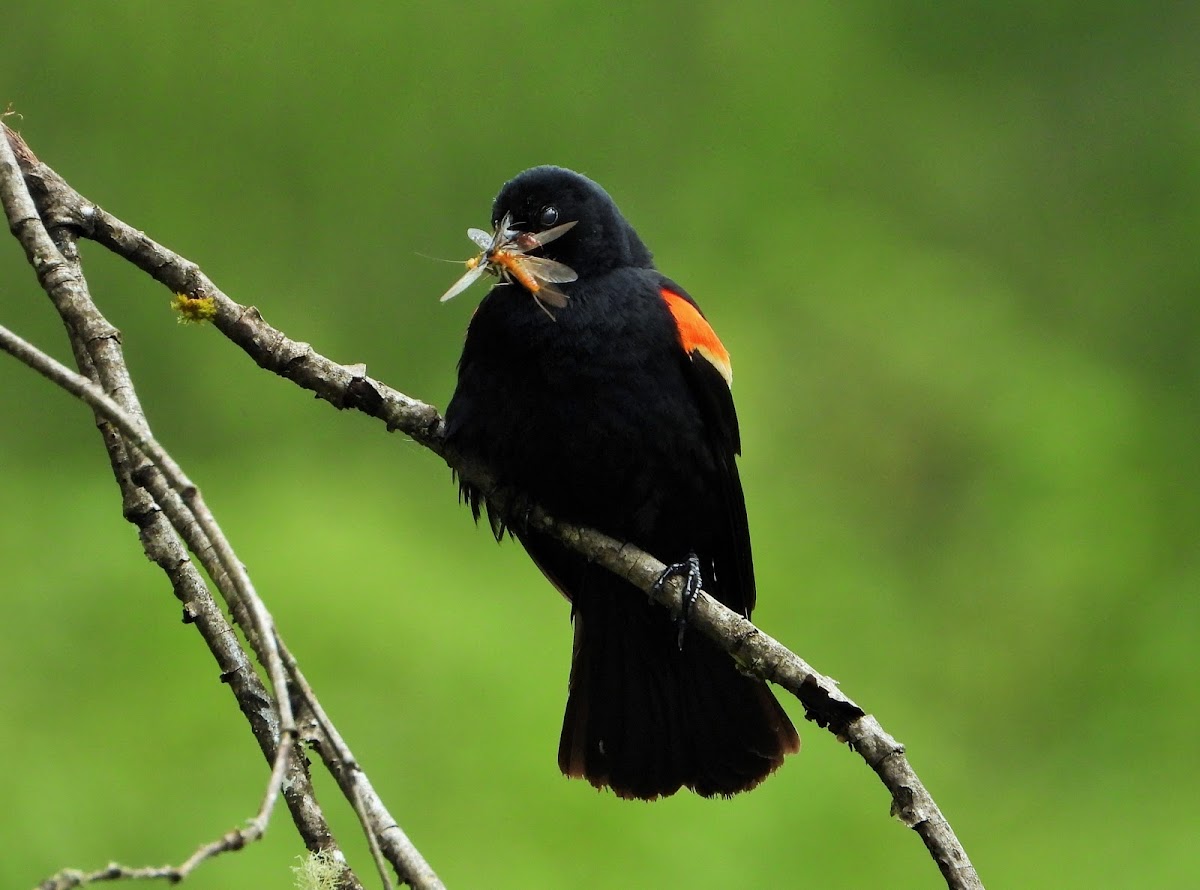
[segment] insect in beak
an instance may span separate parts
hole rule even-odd
[[[528,290],[540,307],[550,315],[547,305],[560,308],[566,305],[568,297],[553,285],[574,281],[579,277],[569,266],[544,257],[528,255],[530,251],[538,249],[560,237],[576,225],[576,221],[567,222],[541,232],[523,232],[512,228],[511,214],[506,214],[491,234],[476,228],[468,228],[468,237],[481,249],[478,255],[466,261],[467,271],[440,299],[443,303],[463,292],[486,272],[500,278],[504,284],[516,282]]]

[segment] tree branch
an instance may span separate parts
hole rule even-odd
[[[70,226],[142,269],[170,290],[210,307],[213,324],[261,366],[312,392],[339,409],[354,409],[383,421],[389,431],[399,430],[442,457],[453,470],[476,486],[502,515],[521,515],[530,527],[548,534],[624,578],[678,615],[682,583],[676,578],[655,591],[654,584],[666,566],[638,548],[589,529],[562,522],[498,486],[488,470],[455,453],[444,437],[444,424],[436,409],[367,376],[364,365],[344,366],[319,355],[309,344],[293,340],[267,323],[257,309],[234,302],[208,279],[197,265],[162,246],[84,198],[30,153],[21,165],[45,217]],[[689,622],[718,643],[748,671],[776,683],[794,694],[804,707],[806,718],[829,730],[861,756],[891,793],[893,814],[919,834],[951,890],[983,887],[953,830],[909,764],[903,746],[883,730],[878,722],[838,689],[836,684],[748,621],[703,593],[689,614]]]
[[[64,871],[45,882],[44,887],[76,886],[89,881],[159,877],[178,881],[208,857],[240,847],[261,835],[280,787],[305,844],[327,864],[341,865],[338,886],[348,888],[362,887],[333,839],[313,794],[306,758],[290,749],[296,731],[283,731],[279,701],[267,692],[183,550],[174,531],[183,532],[258,650],[259,662],[268,665],[272,648],[283,648],[247,577],[240,580],[241,593],[230,580],[244,571],[206,511],[194,488],[177,471],[173,486],[124,438],[148,447],[149,432],[124,362],[117,333],[92,304],[78,261],[73,229],[55,224],[52,243],[18,172],[7,139],[0,141],[0,190],[12,228],[67,326],[79,367],[113,394],[113,400],[89,382],[8,336],[5,345],[98,406],[98,422],[123,495],[125,516],[137,525],[148,557],[163,568],[184,608],[185,622],[195,623],[212,651],[266,755],[274,765],[262,807],[250,824],[202,847],[179,867],[134,869],[113,865],[96,872]],[[374,824],[363,823],[374,849],[377,835],[388,838],[390,858],[400,876],[414,887],[441,888],[438,879],[379,803],[373,810]],[[275,654],[273,674],[290,723],[290,702],[282,660]],[[315,721],[305,737],[324,752],[333,745]],[[306,683],[297,691],[308,713],[324,713]],[[24,161],[34,160],[27,147],[13,135],[14,148]],[[359,782],[354,799],[359,816],[367,817]],[[384,885],[390,887],[388,876],[381,872]]]

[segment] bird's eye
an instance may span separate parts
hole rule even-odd
[[[557,208],[551,205],[547,205],[541,209],[537,222],[542,229],[551,227],[557,222],[559,215]]]

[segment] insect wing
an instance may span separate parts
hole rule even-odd
[[[525,253],[537,249],[558,238],[575,225],[577,221],[572,221],[541,232],[534,233],[526,232],[513,232],[509,233],[511,237],[504,242],[504,247],[518,252]]]
[[[493,235],[478,228],[469,228],[467,233],[469,238],[482,250],[487,251],[493,246]]]
[[[554,283],[563,283],[577,280],[578,276],[574,270],[564,264],[543,257],[531,256],[521,256],[518,261],[522,268],[541,282]]]
[[[578,276],[574,270],[564,264],[546,258],[521,255],[518,261],[522,270],[537,284],[537,290],[533,292],[533,296],[544,309],[546,305],[558,308],[565,307],[569,297],[553,285],[577,280]]]
[[[556,308],[561,308],[567,305],[568,299],[567,295],[558,290],[554,285],[548,283],[541,285],[538,291],[533,295],[535,300],[542,304],[547,304]]]
[[[447,290],[440,298],[440,302],[445,302],[456,296],[465,290],[479,278],[488,269],[488,263],[481,259],[474,267],[470,269]]]
[[[571,221],[559,225],[539,233],[530,233],[529,237],[533,243],[528,249],[538,246],[543,246],[560,237],[576,225],[578,221]]]

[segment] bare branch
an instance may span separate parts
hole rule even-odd
[[[39,884],[37,890],[67,890],[95,883],[124,880],[163,880],[173,883],[183,879],[184,875],[179,873],[179,869],[173,866],[132,868],[115,863],[111,863],[104,868],[90,872],[73,869],[64,869]]]

